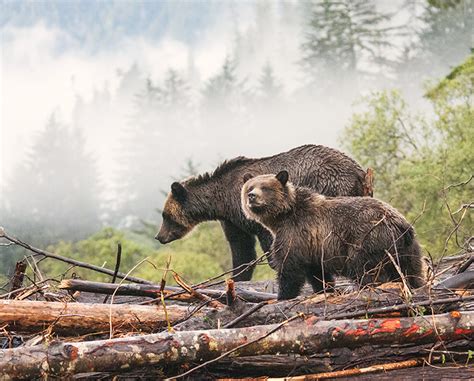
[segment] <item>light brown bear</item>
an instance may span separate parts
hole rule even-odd
[[[271,251],[277,266],[279,287],[278,299],[289,299],[298,296],[306,280],[311,284],[314,292],[322,291],[324,282],[332,283],[335,275],[341,275],[357,281],[362,285],[400,280],[400,275],[387,252],[389,252],[411,287],[418,288],[424,284],[423,264],[419,246],[416,240],[413,228],[397,210],[382,201],[367,197],[325,197],[308,188],[294,185],[288,181],[288,172],[284,170],[275,175],[271,174],[254,177],[245,174],[241,197],[242,207],[248,218],[253,219],[265,226],[272,234],[274,238]]]

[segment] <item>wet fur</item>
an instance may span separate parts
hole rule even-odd
[[[306,145],[270,157],[255,159],[240,157],[224,162],[211,173],[206,173],[174,184],[174,189],[167,197],[163,210],[163,223],[156,238],[165,243],[181,238],[200,222],[219,219],[232,253],[233,268],[237,268],[256,259],[255,236],[257,237],[264,252],[270,251],[273,236],[258,223],[247,218],[241,208],[240,195],[244,174],[260,175],[267,173],[275,173],[284,168],[288,169],[291,177],[296,184],[303,185],[329,196],[346,195],[363,196],[365,172],[355,161],[339,151],[319,145]],[[246,271],[242,272],[242,267],[234,271],[234,280],[250,280],[254,266],[250,266]]]
[[[278,271],[279,289],[278,299],[289,299],[298,296],[304,283],[308,281],[316,292],[323,290],[323,280],[331,285],[335,275],[347,276],[363,285],[368,284],[400,280],[400,276],[386,252],[390,252],[399,265],[410,286],[414,288],[421,287],[424,283],[423,264],[419,246],[415,238],[414,230],[399,212],[384,202],[368,197],[325,197],[307,188],[294,185],[290,183],[283,184],[273,175],[265,175],[253,178],[246,182],[241,193],[243,209],[248,218],[255,219],[272,232],[274,239],[271,251],[274,257]],[[250,205],[248,197],[249,191],[257,195],[254,204]]]

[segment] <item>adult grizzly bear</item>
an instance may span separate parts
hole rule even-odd
[[[224,162],[211,174],[207,173],[179,182],[174,182],[171,186],[171,191],[167,197],[162,214],[163,220],[159,233],[154,237],[164,244],[181,238],[200,222],[212,220],[220,220],[231,249],[235,280],[251,280],[253,266],[244,271],[244,265],[256,259],[255,240],[256,235],[264,252],[269,251],[272,241],[271,234],[259,224],[246,218],[241,208],[240,193],[243,183],[242,179],[245,173],[250,172],[256,175],[268,173],[275,173],[286,167],[295,183],[309,187],[322,194],[330,196],[362,196],[364,191],[365,172],[354,160],[337,150],[318,145],[304,145],[274,156],[257,159],[240,157]]]
[[[391,254],[410,286],[416,288],[421,287],[424,283],[421,253],[412,227],[396,209],[381,201],[367,197],[325,197],[308,188],[293,185],[288,180],[288,171],[282,171],[275,175],[262,175],[251,179],[251,175],[244,175],[245,183],[241,191],[242,206],[247,217],[254,219],[266,227],[272,232],[274,239],[271,251],[278,269],[279,290],[277,299],[289,299],[298,296],[306,279],[312,286],[313,290],[317,292],[323,290],[323,280],[332,283],[334,275],[343,275],[364,284],[392,281],[400,279],[400,275],[387,252]]]

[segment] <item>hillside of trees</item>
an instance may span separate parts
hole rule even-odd
[[[173,268],[193,283],[231,268],[229,250],[218,222],[202,224],[185,239],[161,247],[153,238],[160,223],[160,209],[171,182],[211,169],[202,159],[188,155],[196,145],[217,163],[226,157],[223,152],[235,157],[232,145],[235,135],[252,153],[267,142],[263,138],[253,139],[255,131],[273,141],[279,139],[279,132],[291,130],[317,144],[324,140],[315,122],[321,109],[336,110],[323,120],[329,127],[343,102],[345,127],[339,138],[339,148],[350,154],[364,166],[375,169],[375,196],[394,205],[414,224],[425,254],[436,258],[457,253],[471,245],[474,225],[472,211],[474,152],[471,147],[474,136],[473,120],[474,56],[470,49],[474,7],[472,1],[399,1],[399,12],[408,16],[402,25],[393,13],[377,8],[374,1],[320,1],[284,3],[286,17],[276,17],[270,1],[259,2],[254,11],[255,22],[244,32],[237,30],[229,53],[216,73],[206,80],[200,79],[191,55],[187,72],[170,68],[159,78],[153,78],[137,64],[118,72],[119,86],[113,91],[100,84],[92,99],[86,100],[78,96],[70,124],[64,123],[52,112],[49,120],[31,140],[27,157],[12,170],[3,187],[0,202],[0,224],[10,233],[36,246],[91,263],[113,268],[117,242],[122,242],[124,255],[121,271],[127,272],[140,263],[134,274],[159,281],[169,256]],[[290,43],[299,54],[290,59],[300,78],[290,81],[261,47],[274,44],[269,27],[278,37],[278,49]],[[87,135],[96,129],[106,145],[112,135],[116,140],[108,160],[114,163],[114,173],[103,176],[96,153],[88,146]],[[16,261],[26,253],[16,246],[1,246],[0,251],[0,279],[6,280]],[[84,277],[86,273],[44,260],[40,265],[45,274],[75,273]],[[267,265],[257,268],[256,279],[270,279],[274,273]],[[290,149],[299,140],[295,138],[284,139]],[[425,86],[422,94],[416,89],[422,82]],[[348,100],[359,99],[352,109]]]

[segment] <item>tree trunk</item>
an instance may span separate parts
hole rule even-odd
[[[202,363],[216,358],[240,347],[232,356],[251,356],[282,353],[311,354],[342,347],[354,348],[366,345],[383,345],[436,343],[441,340],[448,342],[474,338],[474,312],[460,312],[456,311],[448,314],[404,318],[320,321],[315,316],[304,320],[294,320],[285,324],[232,329],[178,332],[173,334],[164,333],[108,340],[85,342],[55,343],[45,346],[24,347],[0,351],[0,373],[6,377],[27,379],[46,374],[64,377],[77,373],[127,371],[141,367],[152,365],[162,367],[168,372],[180,372],[179,364]]]
[[[396,363],[431,354],[433,359],[440,357],[441,353],[433,349],[433,343],[410,346],[387,346],[383,347],[367,345],[352,349],[346,348],[336,348],[326,351],[305,356],[292,354],[268,355],[226,358],[206,367],[213,376],[226,378],[230,375],[235,378],[252,377],[279,377],[283,375],[310,374],[318,372],[328,372],[357,367],[367,367],[381,362]],[[468,356],[465,349],[473,347],[474,341],[461,340],[450,343],[446,343],[440,348],[444,353],[446,362],[456,361],[461,364],[465,363]]]
[[[324,319],[340,319],[364,317],[369,314],[373,316],[385,316],[389,314],[407,315],[408,311],[416,311],[419,307],[425,313],[440,313],[450,311],[446,308],[456,308],[459,303],[465,300],[474,300],[473,296],[460,297],[451,291],[443,289],[437,290],[430,290],[429,294],[424,290],[419,290],[408,304],[403,295],[401,283],[388,283],[376,288],[371,288],[347,294],[319,294],[308,297],[278,302],[269,302],[232,326],[239,327],[277,323],[284,321],[287,317],[299,312],[307,316],[312,315],[318,316]],[[225,309],[217,312],[211,311],[206,319],[198,318],[192,318],[179,324],[174,328],[180,331],[194,329],[212,329],[217,327],[219,323],[225,325],[239,318],[237,314],[245,315],[247,311]],[[252,309],[253,305],[246,305],[246,310]]]
[[[145,284],[121,284],[120,286],[116,284],[96,282],[74,279],[67,279],[60,283],[59,288],[75,291],[79,291],[97,293],[112,294],[116,291],[116,295],[142,296],[154,298],[158,298],[161,285]],[[246,290],[236,286],[235,291],[237,296],[249,302],[258,302],[276,299],[276,294]],[[166,286],[164,290],[166,298],[183,301],[193,302],[198,300],[180,287]],[[226,302],[226,290],[220,290],[201,288],[197,288],[199,293],[222,302]]]
[[[110,319],[111,319],[113,331],[134,331],[153,332],[167,324],[162,305],[152,306],[146,306],[122,304],[95,304],[8,300],[0,300],[0,327],[8,323],[8,329],[16,331],[32,331],[44,329],[52,326],[55,331],[65,334],[74,335],[81,333],[110,331]],[[185,318],[189,312],[188,308],[170,305],[166,307],[168,316],[171,322]]]

